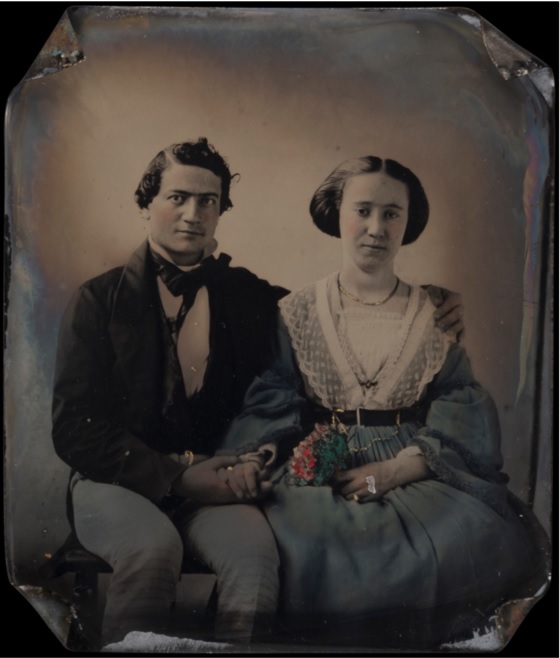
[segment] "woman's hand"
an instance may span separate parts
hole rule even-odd
[[[230,465],[218,471],[218,476],[220,480],[228,485],[239,501],[244,500],[255,500],[262,497],[271,491],[272,487],[272,483],[268,480],[268,471],[260,465],[259,461],[249,461],[234,465]]]
[[[458,293],[453,292],[436,286],[429,286],[427,289],[431,301],[437,309],[434,315],[436,321],[436,325],[443,331],[453,337],[459,342],[464,339],[465,329],[463,321],[464,308],[462,302],[462,296]]]
[[[396,459],[392,459],[381,462],[374,462],[355,468],[339,472],[335,479],[336,482],[335,487],[338,492],[348,500],[354,500],[360,503],[371,502],[379,499],[389,491],[399,485],[396,475],[397,469]],[[374,482],[375,494],[368,490],[368,481],[365,479],[369,476],[373,476]]]
[[[379,499],[394,488],[431,477],[431,472],[423,456],[417,447],[409,447],[400,451],[395,458],[380,462],[374,462],[352,469],[340,472],[336,477],[335,488],[348,500],[354,500],[361,503],[374,501]],[[373,481],[369,477],[373,475]],[[375,492],[370,491],[375,488]]]

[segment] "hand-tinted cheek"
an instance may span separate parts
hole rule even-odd
[[[342,236],[352,240],[356,239],[362,231],[359,222],[345,221],[343,227],[341,225],[341,232]]]

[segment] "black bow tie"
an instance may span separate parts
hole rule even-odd
[[[152,258],[154,262],[156,271],[166,286],[174,296],[184,295],[189,293],[193,288],[197,290],[208,282],[216,272],[218,261],[212,256],[207,257],[196,267],[188,271],[183,271],[172,263],[156,252],[151,251]]]
[[[157,274],[162,280],[170,292],[175,296],[183,296],[183,302],[175,323],[175,331],[178,332],[186,315],[194,303],[197,294],[200,288],[211,282],[222,267],[221,259],[217,260],[212,256],[207,257],[196,267],[188,271],[183,271],[155,251],[150,250]]]

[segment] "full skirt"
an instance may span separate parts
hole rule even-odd
[[[519,592],[535,573],[542,572],[542,561],[523,517],[525,509],[509,510],[505,516],[472,495],[434,478],[395,488],[378,501],[366,503],[345,500],[328,486],[298,486],[287,483],[284,469],[276,473],[274,493],[263,507],[277,539],[281,557],[283,592],[281,610],[287,623],[297,629],[349,627],[360,619],[368,626],[377,619],[385,629],[389,620],[406,623],[414,643],[430,645],[460,632],[460,618],[466,628],[489,613],[500,603]],[[349,427],[349,447],[358,449],[353,453],[353,466],[390,459],[409,444],[418,428],[414,423],[402,425],[396,435],[394,427]],[[410,624],[413,619],[421,620],[422,631],[412,630]],[[406,646],[406,639],[397,639],[397,645]]]

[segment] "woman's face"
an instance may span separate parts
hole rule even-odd
[[[395,255],[402,243],[408,220],[409,197],[406,185],[382,172],[376,172],[356,175],[346,180],[339,212],[340,230],[345,264],[354,264],[364,272],[375,272],[388,267],[392,268]]]

